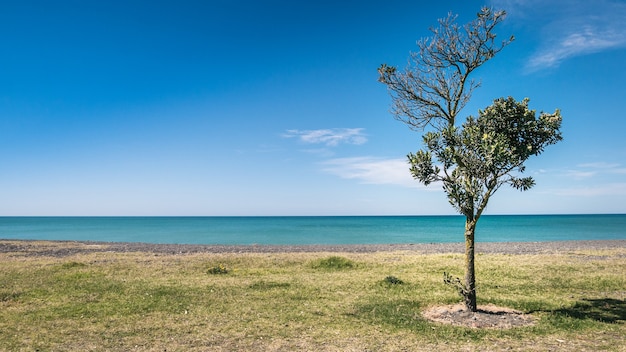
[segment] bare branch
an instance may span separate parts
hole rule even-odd
[[[500,51],[513,40],[513,37],[499,44],[495,42],[496,35],[493,31],[496,25],[504,19],[505,15],[504,11],[496,11],[485,7],[477,14],[477,18],[461,28],[456,22],[457,16],[451,14],[440,20],[438,28],[431,28],[432,36],[417,41],[418,51],[411,53],[408,67],[402,73],[394,67],[383,64],[379,69],[379,81],[387,85],[392,97],[392,112],[397,119],[418,130],[430,126],[440,130],[449,125],[454,125],[458,114],[469,101],[474,89],[480,86],[478,82],[469,79],[470,74]]]

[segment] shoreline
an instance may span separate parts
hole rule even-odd
[[[221,253],[311,253],[319,252],[344,253],[366,253],[404,251],[409,251],[421,254],[464,253],[465,246],[462,242],[448,243],[371,244],[310,245],[218,245],[196,244],[166,244],[131,242],[68,241],[56,240],[42,240],[0,239],[0,253],[25,253],[29,255],[61,257],[77,254],[103,252],[127,253],[132,252],[178,255],[202,253],[214,254]],[[597,240],[530,242],[476,242],[476,254],[546,254],[580,250],[602,250],[620,248],[626,248],[626,239],[621,240]]]

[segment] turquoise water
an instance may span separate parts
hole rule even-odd
[[[289,245],[312,244],[368,244],[391,243],[438,243],[463,241],[464,219],[459,216],[338,216],[334,217],[0,217],[0,239],[81,240],[115,242],[127,242],[246,245],[253,244],[278,244]],[[478,223],[476,239],[483,242],[526,242],[572,240],[626,239],[626,214],[616,215],[501,215],[483,216]]]

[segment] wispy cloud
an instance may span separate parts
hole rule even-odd
[[[365,184],[390,184],[414,188],[425,187],[411,177],[406,159],[386,159],[371,157],[354,157],[352,158],[341,158],[331,159],[322,163],[323,171],[340,177],[346,179],[353,179]]]
[[[540,40],[536,51],[527,63],[526,68],[529,72],[558,66],[564,61],[573,57],[595,53],[616,48],[626,47],[626,5],[623,1],[603,0],[492,0],[492,4],[496,7],[506,9],[512,20],[519,24],[530,26],[534,25],[530,20],[540,24]]]
[[[545,188],[541,188],[538,192],[548,195],[562,197],[581,197],[585,198],[602,197],[610,198],[614,197],[618,198],[626,196],[626,180],[623,175],[626,175],[626,167],[618,163],[606,162],[601,161],[597,162],[583,163],[578,164],[571,168],[563,170],[552,170],[546,174],[552,174],[554,178],[554,184]]]
[[[574,169],[567,170],[566,175],[571,178],[578,180],[588,179],[594,177],[598,176],[613,175],[619,175],[626,174],[626,167],[622,167],[621,165],[616,163],[598,162],[594,162],[592,163],[585,163],[577,165]]]
[[[571,57],[595,53],[608,49],[626,46],[626,34],[613,29],[603,29],[589,25],[582,28],[576,29],[576,32],[570,33],[559,39],[547,48],[540,49],[535,56],[531,58],[527,65],[528,71],[534,71],[545,68],[555,67],[565,60]]]
[[[578,180],[587,179],[592,177],[596,175],[598,171],[591,171],[577,170],[571,169],[573,170],[568,170],[566,173],[569,178],[572,178]]]
[[[308,144],[322,144],[328,147],[334,147],[340,144],[347,144],[360,145],[367,142],[367,137],[363,132],[364,128],[334,128],[332,129],[302,130],[293,129],[286,131],[282,136],[286,138],[297,138],[302,142]]]
[[[626,183],[609,183],[611,184],[596,185],[592,186],[578,187],[555,189],[548,193],[560,196],[580,196],[585,197],[608,196],[626,196]]]
[[[615,169],[620,167],[620,164],[616,163],[600,162],[593,162],[591,163],[585,163],[577,165],[578,167],[583,168],[604,169]]]

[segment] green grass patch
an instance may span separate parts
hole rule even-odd
[[[87,266],[87,264],[78,262],[70,261],[72,262],[68,262],[61,264],[61,268],[64,269],[81,268]]]
[[[39,256],[29,257],[0,253],[0,350],[90,350],[97,351],[120,350],[146,351],[159,350],[201,351],[210,350],[374,350],[379,351],[434,350],[448,351],[461,350],[597,350],[620,351],[626,343],[626,248],[600,252],[539,255],[482,255],[477,259],[478,305],[491,303],[521,310],[536,317],[536,326],[506,330],[472,329],[432,323],[422,317],[422,310],[435,305],[459,302],[458,293],[443,284],[443,271],[462,276],[462,255],[426,255],[409,252],[386,252],[366,254],[342,253],[330,256],[325,253],[155,255],[140,253],[92,253],[56,259]],[[229,270],[227,275],[207,275],[207,263],[220,263]]]
[[[329,256],[331,257],[317,259],[310,265],[315,269],[333,270],[337,270],[350,269],[355,267],[356,265],[353,261],[347,258],[339,256]]]

